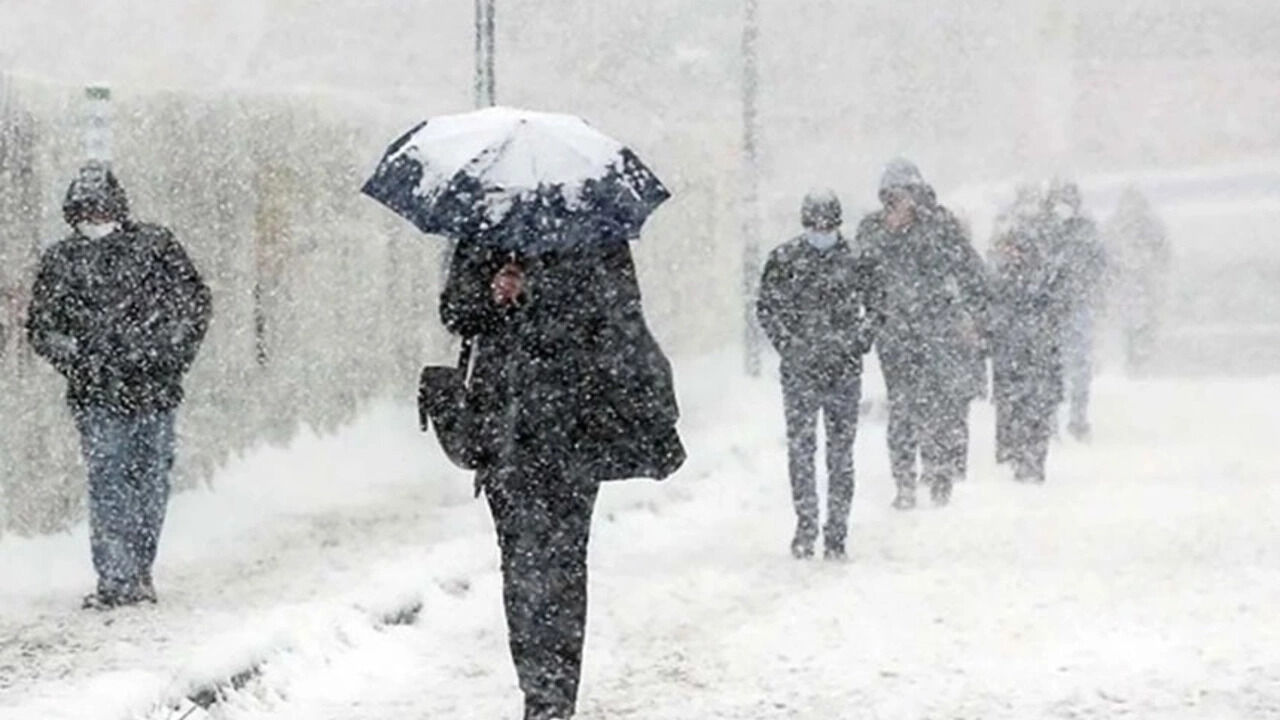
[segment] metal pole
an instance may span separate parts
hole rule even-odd
[[[111,91],[109,87],[102,85],[92,85],[85,88],[85,124],[84,145],[85,159],[109,165],[112,160]]]
[[[479,108],[492,106],[496,103],[495,53],[496,0],[475,0],[475,70],[474,105]]]
[[[761,334],[754,314],[754,302],[760,273],[758,123],[758,93],[759,85],[758,62],[758,0],[745,0],[745,7],[742,43],[743,65],[742,107],[743,111],[743,170],[744,174],[742,219],[743,249],[743,294],[744,358],[745,372],[753,377],[760,375],[762,344]]]

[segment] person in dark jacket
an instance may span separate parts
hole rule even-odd
[[[885,382],[889,406],[888,441],[892,471],[898,491],[893,504],[898,509],[913,509],[918,476],[928,484],[935,504],[948,503],[954,482],[964,477],[968,445],[968,410],[970,402],[981,393],[981,374],[977,372],[985,345],[988,291],[984,267],[957,218],[936,202],[935,194],[914,164],[900,158],[890,163],[882,176],[879,194],[883,209],[866,216],[859,225],[856,244],[872,254],[884,279],[885,323],[875,342]]]
[[[510,648],[525,701],[525,720],[571,717],[576,707],[586,622],[588,537],[599,481],[637,477],[666,478],[682,464],[685,454],[676,431],[678,412],[670,365],[645,324],[635,271],[627,243],[621,239],[592,246],[522,257],[487,248],[478,238],[458,243],[441,300],[441,317],[448,330],[473,342],[472,392],[484,425],[485,453],[475,480],[488,501],[498,538]]]
[[[67,399],[80,434],[87,469],[92,553],[98,577],[97,591],[85,598],[86,607],[105,608],[156,598],[151,574],[167,504],[174,449],[174,416],[183,398],[182,378],[194,360],[209,321],[210,293],[182,247],[166,228],[130,220],[126,195],[110,169],[92,162],[81,169],[66,194],[62,213],[75,233],[49,248],[41,258],[28,315],[27,328],[30,345],[67,379]]]
[[[1013,464],[1016,481],[1044,483],[1046,461],[1055,413],[1063,395],[1063,369],[1062,358],[1063,326],[1068,322],[1071,303],[1068,286],[1070,272],[1054,258],[1057,224],[1050,207],[1043,212],[1027,217],[994,240],[992,254],[994,259],[992,329],[995,394],[1004,408],[998,433],[1002,458]]]
[[[1078,185],[1069,181],[1056,181],[1050,188],[1048,198],[1053,224],[1053,235],[1049,238],[1050,254],[1048,260],[1060,269],[1064,299],[1068,303],[1062,329],[1063,334],[1061,346],[1065,388],[1069,403],[1068,432],[1078,440],[1087,440],[1091,433],[1088,411],[1093,370],[1094,329],[1103,298],[1103,283],[1106,271],[1106,257],[1096,223],[1083,211],[1083,200]]]
[[[816,423],[821,411],[825,426],[828,491],[827,521],[823,530],[824,556],[829,559],[844,559],[848,519],[854,490],[853,451],[861,392],[862,356],[870,349],[879,320],[879,288],[874,263],[840,233],[842,211],[838,197],[829,190],[811,192],[802,200],[801,219],[804,233],[773,250],[764,267],[757,302],[757,318],[781,359],[780,368],[788,444],[789,472],[797,524],[790,551],[798,559],[812,556],[819,527],[819,505],[815,479]]]

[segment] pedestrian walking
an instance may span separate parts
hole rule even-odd
[[[884,324],[875,341],[889,401],[888,441],[892,471],[898,491],[892,506],[905,510],[915,507],[917,480],[923,480],[930,488],[932,500],[941,506],[949,502],[954,483],[964,476],[968,446],[968,413],[970,401],[981,393],[978,364],[985,350],[988,296],[984,265],[956,217],[936,200],[935,192],[912,162],[901,159],[890,162],[883,174],[878,195],[883,208],[866,216],[859,225],[856,244],[868,250],[884,277]]]
[[[1048,201],[1052,224],[1047,262],[1057,266],[1061,273],[1062,291],[1067,306],[1061,327],[1062,331],[1061,348],[1065,390],[1068,407],[1067,431],[1077,440],[1086,441],[1092,433],[1088,413],[1093,370],[1094,339],[1098,316],[1102,308],[1107,260],[1096,223],[1084,210],[1082,195],[1077,184],[1070,181],[1056,181],[1049,188]]]
[[[1123,191],[1105,229],[1105,239],[1108,255],[1113,261],[1109,267],[1111,297],[1122,334],[1126,369],[1130,374],[1139,374],[1148,370],[1156,352],[1163,323],[1172,263],[1172,255],[1165,227],[1155,213],[1146,197],[1135,187]]]
[[[88,501],[93,563],[98,576],[97,590],[85,598],[85,607],[103,609],[157,599],[152,572],[167,506],[175,445],[174,418],[183,397],[182,379],[194,360],[208,325],[211,308],[210,293],[182,246],[167,228],[130,219],[126,194],[110,169],[97,162],[85,165],[70,185],[63,204],[64,218],[75,232],[51,247],[41,257],[26,326],[31,346],[67,379],[67,399],[80,435],[88,476]]]
[[[1055,260],[1058,224],[1050,206],[1044,206],[1041,213],[1023,216],[1007,231],[996,237],[993,242],[991,327],[994,387],[999,410],[997,417],[998,459],[1013,464],[1015,479],[1021,482],[1044,482],[1047,455],[1055,414],[1063,395],[1063,327],[1068,321],[1072,303],[1067,286],[1069,271]]]
[[[498,541],[509,644],[524,701],[524,720],[564,720],[575,714],[587,621],[587,552],[593,512],[601,481],[667,477],[680,467],[686,456],[676,429],[678,410],[670,364],[647,327],[630,246],[648,214],[669,196],[667,190],[630,149],[572,116],[491,107],[482,111],[428,119],[394,143],[363,191],[428,232],[451,235],[456,242],[439,308],[444,327],[464,340],[467,435],[454,461],[476,470],[476,488],[488,501]]]
[[[820,513],[815,474],[816,433],[818,416],[823,416],[828,487],[827,520],[822,530],[825,558],[842,560],[846,555],[847,528],[855,482],[853,452],[861,393],[862,356],[872,347],[881,319],[880,281],[873,259],[841,233],[842,209],[838,197],[831,190],[812,191],[804,198],[800,214],[803,233],[773,250],[763,269],[756,306],[758,321],[780,357],[780,371],[788,449],[788,466],[797,525],[790,549],[796,558],[812,557],[819,529]]]

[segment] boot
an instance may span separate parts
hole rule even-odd
[[[791,542],[790,549],[792,556],[797,559],[804,559],[811,558],[814,554],[814,547],[818,533],[817,521],[802,516],[797,519],[795,533]]]
[[[938,506],[944,506],[948,504],[951,496],[952,487],[953,483],[951,477],[939,476],[930,484],[930,492],[933,503]]]
[[[899,485],[897,489],[897,494],[891,505],[895,509],[904,511],[914,509],[916,505],[915,487],[906,485]]]
[[[1090,440],[1091,434],[1091,429],[1089,423],[1085,421],[1073,421],[1068,424],[1068,432],[1077,442],[1086,443]]]
[[[154,604],[158,603],[158,598],[149,572],[140,579],[136,592],[138,600]]]
[[[845,541],[847,533],[847,528],[834,525],[829,522],[824,528],[823,536],[824,548],[824,559],[831,561],[842,561],[846,559]]]

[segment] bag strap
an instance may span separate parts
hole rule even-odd
[[[475,340],[474,336],[463,337],[461,344],[460,352],[458,360],[458,368],[466,370],[473,352],[473,347]]]
[[[475,351],[478,340],[477,336],[463,337],[458,362],[458,369],[463,372],[463,384],[465,388],[470,389],[474,370],[476,352]]]

